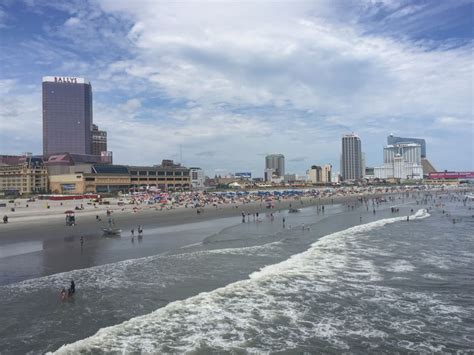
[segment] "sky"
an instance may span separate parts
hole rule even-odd
[[[286,172],[302,174],[312,165],[332,164],[339,171],[342,134],[355,133],[360,136],[367,166],[380,166],[383,162],[383,147],[389,134],[427,139],[427,157],[438,170],[474,170],[473,68],[473,1],[354,0],[286,1],[252,1],[56,0],[1,0],[0,10],[0,154],[42,153],[42,112],[41,83],[43,75],[86,77],[92,84],[94,99],[94,123],[108,132],[108,145],[117,164],[159,164],[162,159],[173,159],[187,166],[199,166],[210,176],[249,171],[255,176],[263,176],[265,154],[280,153],[286,156]]]

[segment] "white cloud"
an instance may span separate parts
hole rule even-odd
[[[224,102],[237,106],[246,105],[271,105],[277,107],[290,105],[294,108],[348,116],[363,121],[367,116],[381,117],[397,113],[401,115],[450,115],[455,111],[464,115],[470,110],[469,95],[472,90],[469,77],[471,57],[469,47],[453,51],[428,51],[415,45],[375,36],[364,36],[358,28],[334,26],[329,22],[318,22],[318,18],[307,15],[309,4],[279,4],[278,11],[265,4],[241,4],[237,7],[210,3],[203,7],[196,4],[145,2],[138,6],[118,1],[103,1],[104,9],[126,12],[135,18],[136,24],[128,34],[138,50],[134,60],[112,64],[116,70],[119,65],[125,73],[148,81],[171,97],[182,98],[208,104]]]
[[[5,95],[9,93],[10,93],[15,86],[16,81],[12,79],[0,79],[0,95]]]
[[[65,23],[65,26],[71,26],[71,27],[79,25],[81,22],[79,18],[75,17],[73,17],[69,18]]]
[[[290,168],[302,174],[310,164],[331,163],[338,167],[340,134],[354,131],[376,145],[367,145],[368,158],[379,164],[385,136],[392,131],[418,136],[435,133],[443,125],[455,128],[472,121],[472,59],[471,46],[452,47],[439,42],[437,47],[431,43],[390,37],[367,30],[361,18],[375,16],[381,9],[390,15],[380,25],[387,26],[398,19],[423,16],[423,11],[402,1],[355,1],[351,7],[332,1],[305,2],[180,2],[101,0],[98,6],[78,2],[68,8],[67,2],[55,4],[69,15],[63,27],[50,29],[49,36],[71,41],[70,52],[62,48],[48,49],[48,42],[37,44],[40,60],[50,64],[65,56],[61,69],[70,73],[76,71],[93,80],[95,121],[109,130],[109,140],[117,161],[150,163],[169,156],[176,156],[180,143],[188,163],[214,169],[217,165],[223,169],[250,170],[261,175],[263,160],[257,152],[269,151],[285,153]],[[469,156],[458,156],[456,165],[473,166]],[[300,156],[309,157],[304,161],[289,161]],[[445,138],[445,142],[456,142],[455,136]],[[212,157],[198,152],[217,152]],[[429,151],[436,155],[436,147],[430,147]],[[448,159],[443,162],[448,166],[454,159]]]

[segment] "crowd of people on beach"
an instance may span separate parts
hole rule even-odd
[[[143,209],[148,209],[153,208],[159,210],[165,210],[181,208],[196,208],[201,214],[204,208],[213,208],[218,209],[228,205],[237,207],[252,203],[258,203],[262,206],[270,208],[277,208],[277,203],[289,200],[306,198],[315,199],[335,199],[347,197],[352,197],[361,199],[368,195],[377,195],[407,193],[422,192],[429,188],[422,186],[393,186],[389,187],[343,186],[345,187],[310,189],[299,189],[247,191],[230,191],[220,192],[194,191],[170,193],[156,192],[139,192],[128,195],[123,195],[121,199],[128,204],[134,205],[134,211],[137,212]]]
[[[351,186],[325,187],[310,189],[293,189],[218,191],[187,191],[183,192],[141,191],[123,195],[113,198],[103,198],[98,206],[95,201],[81,203],[79,208],[72,211],[81,214],[94,211],[97,221],[101,222],[102,218],[97,208],[99,207],[106,211],[108,218],[113,212],[138,213],[149,210],[154,211],[162,211],[180,209],[194,209],[199,216],[210,209],[234,208],[242,210],[247,210],[246,206],[251,204],[256,207],[274,210],[280,208],[286,202],[295,204],[292,208],[298,209],[296,204],[316,204],[323,200],[327,203],[342,202],[343,200],[360,201],[369,198],[375,198],[375,206],[385,200],[390,201],[391,195],[400,194],[417,195],[420,203],[431,193],[448,191],[452,188],[445,186],[408,185],[404,186]],[[65,213],[57,206],[52,207],[56,208],[49,213]],[[3,218],[4,223],[9,223],[9,216],[5,214]],[[47,203],[48,210],[52,205],[51,203]],[[372,208],[373,213],[376,214],[376,209]],[[317,212],[322,212],[320,206]],[[60,202],[62,208],[66,207]]]

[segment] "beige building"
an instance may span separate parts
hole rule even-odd
[[[51,175],[49,178],[49,189],[52,193],[57,194],[69,193],[72,194],[81,194],[86,192],[85,187],[85,177],[83,173],[76,174],[71,174]]]
[[[322,181],[322,168],[319,166],[313,165],[308,171],[307,173],[308,177],[308,182],[310,182],[314,184],[321,183]]]
[[[133,188],[147,187],[156,187],[160,189],[189,189],[191,185],[190,169],[174,163],[172,160],[163,160],[161,165],[149,166],[128,166],[131,180],[131,184]]]
[[[129,174],[111,173],[107,174],[101,173],[77,173],[75,174],[70,174],[52,175],[49,179],[49,188],[52,193],[63,194],[103,193],[108,193],[121,191],[125,193],[129,190],[131,181]]]
[[[151,166],[135,166],[92,164],[83,164],[71,166],[65,166],[53,167],[60,173],[55,173],[51,172],[49,176],[49,188],[52,193],[68,194],[97,193],[109,193],[122,192],[127,193],[131,188],[138,189],[153,187],[165,190],[172,189],[190,189],[190,170],[178,164],[175,164],[171,161],[164,160],[161,165]]]
[[[46,192],[48,187],[48,174],[41,158],[26,155],[24,156],[10,157],[8,163],[0,163],[0,193],[4,194],[13,193],[17,193],[21,195]]]
[[[332,165],[330,164],[325,164],[322,168],[322,182],[325,183],[331,183],[332,177]]]

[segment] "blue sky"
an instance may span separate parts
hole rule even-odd
[[[389,133],[426,138],[428,159],[440,170],[474,170],[473,83],[473,1],[337,0],[276,2],[268,1],[191,1],[185,2],[101,0],[68,1],[4,0],[0,5],[0,149],[3,154],[42,151],[41,103],[41,77],[48,75],[87,77],[92,83],[94,96],[94,122],[108,131],[109,143],[116,163],[155,164],[166,158],[178,160],[181,146],[184,165],[203,167],[208,175],[250,170],[256,176],[262,176],[265,153],[283,153],[286,157],[287,171],[302,174],[312,165],[330,163],[339,171],[340,139],[343,134],[354,132],[360,135],[368,166],[382,165],[382,147]]]

